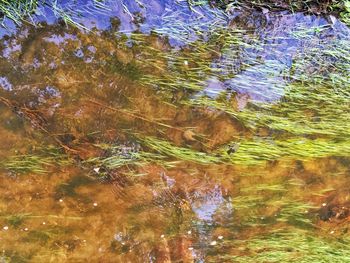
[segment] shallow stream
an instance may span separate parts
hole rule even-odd
[[[152,0],[98,2],[98,1],[62,1],[60,8],[69,14],[65,19],[57,19],[53,11],[43,5],[24,23],[17,25],[6,18],[0,31],[0,181],[0,262],[350,262],[350,237],[348,233],[350,210],[350,28],[333,16],[319,16],[297,13],[236,9],[229,12],[204,4],[190,6],[188,1]]]

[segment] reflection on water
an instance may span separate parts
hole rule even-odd
[[[304,262],[347,262],[350,258],[348,247],[348,220],[350,215],[349,169],[349,64],[349,29],[339,21],[310,15],[281,13],[260,14],[254,11],[239,11],[229,14],[208,6],[189,7],[186,1],[116,1],[77,3],[63,1],[60,7],[69,10],[81,27],[67,26],[56,20],[47,7],[42,6],[32,20],[41,26],[24,25],[2,29],[0,68],[0,131],[1,135],[0,236],[1,260],[6,262],[182,262],[286,262],[297,260]]]

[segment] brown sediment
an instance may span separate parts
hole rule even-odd
[[[10,108],[11,109],[18,115],[22,117],[31,123],[31,125],[45,134],[50,136],[50,134],[45,127],[46,120],[40,115],[37,111],[29,109],[25,107],[21,107],[11,102],[7,99],[2,97],[0,97],[0,101]],[[77,154],[77,151],[71,148],[62,142],[58,137],[54,136],[52,136],[53,140],[61,147],[69,153]]]

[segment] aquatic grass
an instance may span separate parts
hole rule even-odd
[[[315,226],[311,219],[313,219],[309,213],[309,211],[319,208],[314,205],[309,204],[295,201],[285,202],[281,202],[280,200],[281,206],[281,207],[276,217],[276,221],[279,222],[285,222],[289,224],[289,225],[293,225],[298,227],[301,228],[309,228],[309,229]],[[270,204],[276,206],[280,205],[279,204],[279,200],[278,202],[277,200]]]
[[[158,164],[164,167],[169,168],[176,166],[180,162],[192,162],[206,165],[218,163],[224,163],[219,156],[214,156],[207,153],[193,150],[189,148],[175,146],[170,142],[153,137],[148,136],[144,137],[140,135],[135,134],[138,143],[136,148],[123,145],[119,145],[99,144],[95,146],[105,150],[106,152],[105,156],[94,157],[84,161],[83,164],[95,167],[102,167],[111,170],[128,166],[131,170],[133,166],[137,167],[141,167],[148,164]]]
[[[82,163],[92,165],[96,167],[103,167],[111,170],[116,169],[127,166],[143,166],[149,163],[155,163],[160,162],[167,166],[162,161],[165,157],[157,154],[150,153],[137,149],[131,149],[128,147],[121,145],[104,145],[100,144],[95,146],[105,149],[111,152],[106,156],[90,158]]]
[[[230,262],[291,262],[297,260],[303,262],[346,262],[350,255],[347,251],[349,249],[347,237],[342,238],[329,236],[323,231],[317,227],[315,215],[312,211],[316,211],[320,207],[303,200],[309,198],[306,196],[299,196],[297,191],[295,191],[295,187],[300,188],[301,186],[293,180],[285,181],[279,177],[274,177],[274,183],[269,184],[256,182],[254,186],[250,186],[241,188],[239,193],[232,199],[232,203],[235,210],[235,218],[234,223],[230,226],[237,234],[234,239],[226,239],[219,247],[215,248],[216,253],[208,255],[207,260],[209,262],[227,261]],[[284,182],[278,183],[279,179]]]
[[[108,0],[95,0],[85,1],[79,4],[75,1],[41,0],[17,0],[13,1],[9,0],[0,0],[0,15],[2,15],[2,23],[6,19],[10,19],[19,25],[23,22],[38,25],[38,21],[37,16],[47,15],[45,9],[49,9],[57,18],[63,20],[67,25],[71,25],[85,30],[89,30],[88,26],[84,25],[84,18],[96,17],[98,15],[106,17],[112,17],[115,6],[115,2]],[[196,4],[196,9],[193,4],[189,4],[185,1],[179,1],[174,5],[182,6],[182,9],[172,12],[167,12],[163,15],[164,25],[157,33],[172,35],[172,32],[176,32],[176,31],[184,33],[185,28],[181,28],[181,26],[175,29],[176,23],[171,23],[177,20],[176,19],[176,12],[180,12],[183,17],[186,12],[190,10],[198,15],[202,17],[211,16],[216,16],[220,13],[224,15],[223,11],[210,8],[208,4],[204,2]],[[139,0],[129,2],[121,1],[119,2],[125,13],[129,15],[132,21],[135,19],[133,14],[129,9],[130,5],[137,5],[141,8],[148,8],[148,5]],[[196,27],[203,27],[204,25],[203,20],[202,23],[198,22]],[[180,38],[181,34],[173,34]],[[166,18],[171,19],[168,22]],[[173,17],[175,20],[171,20]]]
[[[208,33],[212,31],[214,25],[218,27],[226,24],[228,16],[223,10],[213,8],[205,1],[180,0],[176,2],[178,6],[177,10],[168,10],[162,14],[162,26],[154,29],[154,32],[160,35],[166,35],[175,42],[189,44],[199,38],[204,38]]]
[[[117,169],[128,168],[125,170],[123,170],[123,175],[129,178],[134,177],[141,177],[146,175],[137,171],[136,167],[143,167],[150,164],[156,164],[161,166],[165,168],[172,168],[177,165],[179,160],[172,161],[167,158],[169,156],[158,153],[151,151],[145,151],[145,146],[140,144],[142,140],[136,140],[139,142],[129,145],[119,144],[94,144],[94,146],[99,148],[105,151],[103,155],[95,157],[93,157],[83,161],[82,163],[84,167],[94,167],[91,169],[98,169],[97,173],[100,177],[104,177],[106,174],[105,170],[110,171]],[[101,167],[103,169],[100,171]]]
[[[314,206],[291,201],[289,202],[279,202],[276,197],[268,201],[264,200],[262,201],[251,196],[246,195],[250,198],[243,198],[238,201],[246,200],[251,202],[246,204],[238,204],[234,205],[236,211],[237,225],[248,228],[253,227],[262,227],[267,225],[271,226],[275,225],[275,226],[283,224],[285,225],[292,226],[303,229],[315,229],[315,225],[313,221],[313,217],[309,214],[307,209],[313,209],[316,207]],[[275,213],[269,213],[268,209],[263,210],[267,207],[271,210]]]
[[[250,127],[268,127],[272,130],[280,130],[288,132],[295,135],[313,134],[318,135],[325,135],[331,138],[347,138],[348,131],[350,127],[346,121],[350,116],[350,112],[348,108],[350,100],[349,86],[342,82],[343,86],[338,88],[336,85],[322,86],[314,84],[309,86],[306,83],[302,85],[291,85],[285,90],[285,94],[282,101],[276,104],[268,103],[257,103],[258,110],[249,107],[239,113],[235,113],[235,117],[237,117],[245,123],[249,123]],[[331,80],[343,82],[342,78],[337,80],[335,77]]]
[[[350,140],[338,141],[335,140],[319,139],[293,138],[285,140],[279,140],[268,138],[264,139],[260,138],[256,138],[255,140],[244,140],[240,141],[238,150],[232,154],[227,153],[227,148],[224,147],[217,152],[222,156],[222,160],[233,164],[242,165],[256,165],[265,163],[266,161],[281,160],[303,160],[321,158],[332,156],[349,156],[350,152]]]
[[[206,165],[216,163],[220,163],[223,161],[218,157],[214,156],[207,153],[203,152],[196,151],[188,148],[180,147],[174,145],[170,142],[153,137],[146,137],[140,139],[141,143],[146,147],[158,153],[166,156],[175,158],[176,161],[188,161],[202,164]]]
[[[22,174],[30,173],[37,174],[44,174],[48,173],[48,171],[54,167],[60,166],[65,166],[70,164],[73,162],[64,154],[63,154],[58,150],[54,148],[43,149],[35,153],[9,156],[9,157],[1,162],[0,165],[1,168],[15,173]]]
[[[314,227],[313,217],[308,211],[317,210],[316,206],[303,200],[302,197],[297,197],[293,195],[294,191],[301,188],[303,186],[293,184],[293,181],[287,181],[282,177],[276,176],[271,184],[264,181],[261,182],[257,181],[251,186],[240,187],[239,192],[232,200],[232,204],[235,210],[240,225],[253,226],[263,225],[267,223],[272,224],[276,224],[283,223],[300,227]],[[280,198],[282,194],[284,198]],[[258,176],[256,173],[254,176]]]
[[[26,220],[37,219],[41,220],[46,219],[53,219],[58,220],[56,219],[73,220],[81,220],[82,218],[83,217],[74,216],[70,216],[52,215],[34,215],[30,213],[26,213],[6,214],[2,214],[4,213],[0,214],[0,219],[5,221],[10,226],[15,228],[19,228]]]
[[[37,9],[39,4],[39,1],[35,0],[15,0],[17,1],[9,0],[1,0],[0,3],[0,13],[3,17],[2,19],[5,17],[10,19],[16,23],[16,24],[20,24],[23,21],[32,21],[31,17]]]
[[[183,89],[193,91],[198,91],[203,90],[211,78],[224,79],[226,74],[230,76],[238,72],[231,72],[235,68],[240,68],[240,65],[244,64],[248,65],[255,62],[250,57],[243,47],[247,48],[252,47],[243,40],[245,31],[227,28],[226,23],[221,25],[214,24],[206,33],[207,37],[203,37],[204,31],[196,31],[196,35],[201,39],[194,41],[186,41],[186,50],[182,52],[175,49],[165,53],[148,46],[139,36],[136,43],[142,48],[144,57],[149,61],[148,65],[158,69],[160,61],[167,63],[165,67],[161,68],[160,74],[146,74],[140,79],[141,83],[151,85],[166,90],[179,90]],[[225,50],[236,50],[237,52],[233,53],[231,57],[226,56],[224,60],[218,59]],[[191,52],[186,51],[187,49]]]
[[[343,2],[343,11],[340,12],[340,16],[342,20],[346,24],[350,26],[350,1],[346,0],[344,1]]]
[[[350,127],[346,120],[350,118],[350,112],[348,108],[350,99],[348,86],[341,79],[334,77],[334,82],[339,81],[342,87],[332,86],[324,87],[313,84],[307,85],[294,84],[286,87],[284,91],[285,93],[282,100],[276,103],[266,103],[256,102],[249,105],[243,110],[239,111],[233,108],[229,102],[218,101],[205,97],[199,97],[184,103],[191,105],[213,108],[227,113],[244,124],[248,128],[255,130],[262,127],[266,127],[274,131],[283,131],[295,135],[323,135],[332,138],[338,138],[343,139],[347,138]]]
[[[215,78],[225,83],[227,89],[232,86],[228,80],[233,79],[235,86],[246,86],[251,89],[252,82],[247,80],[248,74],[255,77],[255,85],[259,84],[256,79],[258,75],[263,76],[276,76],[274,84],[280,83],[281,88],[270,91],[268,95],[262,92],[259,96],[270,98],[283,95],[284,84],[280,80],[293,81],[312,81],[322,84],[332,76],[345,74],[349,68],[349,40],[332,40],[326,39],[316,45],[315,40],[319,39],[331,29],[330,25],[324,25],[310,28],[300,25],[289,32],[283,37],[278,36],[278,27],[261,39],[260,35],[243,28],[227,28],[228,19],[223,16],[223,22],[214,23],[207,28],[195,30],[192,34],[198,37],[184,41],[186,49],[192,50],[190,52],[175,50],[165,52],[153,50],[144,58],[150,61],[149,65],[159,69],[159,61],[165,61],[167,66],[162,68],[161,74],[147,74],[141,78],[141,82],[166,90],[181,89],[196,91],[204,90],[210,79]],[[282,45],[284,40],[293,40],[302,42],[305,48],[299,47],[294,55],[286,53]],[[287,64],[271,60],[262,60],[266,52],[272,53],[273,56],[287,61],[293,59],[293,64],[291,68]],[[181,33],[174,30],[171,35],[159,32],[170,37]],[[182,27],[191,29],[192,25],[183,24]],[[311,69],[315,69],[312,74],[304,74]],[[142,41],[139,37],[138,45],[142,45]],[[148,47],[143,46],[146,55]],[[246,74],[239,78],[241,73]],[[268,84],[261,82],[263,86]],[[273,47],[271,43],[276,43]],[[180,21],[175,23],[184,23]],[[171,70],[172,74],[168,74]]]
[[[226,147],[222,152],[223,157],[229,159],[236,164],[257,164],[263,161],[291,158],[305,159],[312,158],[321,158],[334,155],[339,156],[345,156],[349,154],[349,141],[348,132],[350,128],[348,120],[350,116],[349,106],[350,102],[350,96],[349,61],[350,56],[349,41],[345,39],[327,41],[322,45],[315,46],[300,53],[296,53],[293,64],[290,69],[282,67],[279,74],[284,79],[288,80],[281,89],[271,87],[266,95],[266,91],[252,90],[260,99],[251,98],[246,107],[240,110],[233,107],[230,100],[223,100],[219,96],[216,100],[207,96],[194,96],[188,100],[180,102],[188,105],[226,112],[254,133],[265,127],[271,133],[271,138],[256,138],[252,140],[242,139],[243,143],[239,140],[240,147],[236,153],[225,157]],[[264,62],[268,67],[254,67],[262,63],[254,59],[245,66],[253,74],[262,74],[268,76],[273,75],[274,66],[269,65],[269,61]],[[241,78],[237,84],[241,87],[253,85],[245,78]],[[278,98],[271,101],[264,101],[267,97]],[[306,138],[310,136],[317,136],[323,138],[316,139]],[[223,75],[219,73],[218,78],[225,79]],[[298,136],[305,137],[305,139],[297,139]],[[312,69],[311,74],[304,73]],[[235,99],[234,92],[230,99]],[[232,71],[233,76],[239,72]]]
[[[107,4],[107,0],[105,1],[92,0],[85,4],[78,7],[75,2],[69,3],[70,2],[63,3],[57,0],[0,0],[0,13],[2,16],[2,25],[7,25],[3,22],[6,18],[10,19],[18,25],[20,25],[24,22],[34,25],[38,25],[38,20],[35,16],[45,15],[44,8],[47,8],[53,12],[57,19],[62,19],[67,24],[81,29],[88,30],[81,21],[81,19],[84,15],[91,14],[106,14],[111,11],[110,7],[111,3]]]
[[[250,192],[254,190],[255,191],[264,191],[279,192],[283,192],[287,191],[286,187],[284,185],[280,184],[259,184],[251,187],[247,187],[239,190],[243,193],[248,192]]]
[[[60,215],[49,214],[43,215],[37,215],[30,213],[25,213],[7,214],[1,213],[0,215],[0,219],[4,220],[11,225],[15,227],[17,227],[22,224],[25,220],[35,219],[39,219],[41,220],[46,218],[47,219],[58,219],[77,220],[81,220],[84,218],[82,217],[76,216],[72,216],[64,215],[66,216]]]
[[[243,110],[237,110],[228,103],[202,96],[193,96],[181,103],[198,107],[207,107],[225,112],[229,114],[252,131],[256,131],[261,128],[267,128],[271,133],[271,138],[254,138],[249,140],[243,139],[237,152],[232,155],[226,155],[226,148],[218,150],[218,156],[210,155],[183,147],[179,147],[159,141],[151,143],[147,140],[142,143],[164,156],[172,156],[179,160],[189,160],[204,163],[223,162],[237,164],[260,164],[265,161],[276,160],[290,154],[291,158],[320,158],[335,154],[348,154],[347,137],[349,112],[346,108],[349,102],[348,75],[342,75],[348,68],[348,54],[349,48],[346,41],[343,43],[335,41],[328,44],[325,52],[318,48],[308,50],[297,55],[292,69],[294,73],[288,75],[288,70],[282,68],[281,77],[285,78],[289,77],[293,79],[292,83],[285,84],[282,96],[279,90],[270,89],[268,96],[273,95],[280,96],[282,100],[263,102],[256,100],[251,100],[250,104]],[[147,37],[140,34],[133,34],[131,38],[139,49],[145,51],[140,55],[150,62],[146,64],[162,69],[162,74],[150,74],[137,81],[146,85],[152,84],[165,90],[174,90],[185,89],[195,92],[203,90],[206,86],[208,78],[215,77],[221,82],[236,78],[238,74],[244,71],[254,74],[264,74],[271,76],[279,65],[268,60],[250,56],[252,52],[246,49],[252,48],[254,51],[263,52],[266,45],[259,38],[241,29],[228,29],[219,25],[215,31],[213,26],[205,39],[200,39],[189,43],[187,47],[182,50],[174,49],[168,52],[154,48],[147,41]],[[105,165],[112,167],[118,167],[142,160],[152,158],[145,155],[128,158],[117,156],[105,158]],[[318,72],[311,76],[302,72],[311,64],[326,62],[331,59],[336,60],[327,71],[325,75]],[[298,140],[293,137],[298,136],[327,136],[319,140]],[[132,112],[122,109],[112,109],[140,119],[143,119]],[[165,68],[159,66],[159,60],[164,60],[168,63]],[[243,78],[238,84],[250,85]],[[263,91],[258,91],[257,95],[266,96]],[[173,128],[168,125],[156,123],[167,128]],[[287,138],[285,142],[279,136],[283,131],[283,139]],[[256,67],[256,65],[266,65],[266,67]],[[141,58],[138,63],[145,64]]]
[[[143,166],[147,164],[154,163],[159,164],[165,167],[173,167],[177,163],[183,161],[189,161],[204,164],[208,164],[220,162],[220,158],[212,156],[203,152],[199,152],[183,147],[178,147],[165,140],[158,139],[154,137],[142,137],[139,135],[135,135],[139,143],[139,148],[135,149],[130,149],[130,147],[119,145],[111,145],[101,144],[96,146],[109,151],[105,156],[95,157],[84,161],[84,163],[98,167],[104,167],[108,169],[115,169],[127,166]],[[175,160],[169,160],[169,157],[175,157]]]
[[[22,214],[6,215],[0,216],[0,218],[4,219],[8,224],[16,228],[19,227],[30,214],[24,213],[20,213]]]
[[[247,253],[240,255],[236,255],[223,254],[209,258],[209,262],[215,262],[217,260],[226,260],[234,262],[294,262],[296,261],[305,263],[314,262],[346,262],[350,261],[349,240],[345,239],[335,239],[331,237],[320,236],[316,236],[310,233],[309,231],[296,228],[288,228],[284,229],[277,229],[271,233],[251,238],[245,240],[227,241],[225,245],[228,246],[243,246],[247,248]]]
[[[269,11],[287,10],[291,12],[306,12],[320,14],[334,14],[339,15],[343,22],[350,26],[349,16],[350,10],[350,4],[348,0],[321,1],[310,0],[304,1],[300,0],[294,1],[283,1],[261,0],[256,1],[238,0],[214,0],[213,2],[219,7],[223,8],[227,12],[234,9],[246,8],[266,9]],[[204,5],[207,4],[203,2],[199,2]]]
[[[233,200],[233,207],[237,210],[249,209],[256,208],[258,205],[263,203],[264,197],[261,195],[253,195],[249,194],[251,195],[240,195],[236,196]]]
[[[49,157],[50,158],[43,158],[42,156],[28,155],[15,155],[17,156],[12,156],[7,160],[2,162],[1,166],[5,169],[13,172],[20,173],[28,173],[43,174],[47,173],[47,169],[46,168],[50,166],[53,166],[53,159]]]
[[[66,23],[64,24],[74,26],[76,27],[87,30],[87,28],[83,25],[75,20],[74,17],[75,16],[79,16],[79,14],[78,12],[74,10],[70,10],[68,11],[64,8],[58,4],[57,0],[54,0],[50,6],[51,10],[52,10],[56,17],[61,19]]]
[[[227,146],[224,146],[211,153],[200,152],[189,148],[175,146],[170,142],[153,137],[139,137],[138,140],[143,149],[135,152],[130,152],[121,154],[117,152],[111,153],[105,157],[98,157],[87,159],[84,163],[93,165],[97,167],[105,167],[109,169],[114,169],[132,165],[141,166],[150,163],[157,163],[169,167],[174,165],[174,162],[181,162],[185,161],[197,163],[205,165],[223,163],[221,164],[246,166],[259,165],[263,165],[269,161],[310,160],[320,158],[325,158],[331,156],[342,156],[346,157],[350,155],[350,140],[341,141],[322,139],[292,138],[284,140],[278,140],[270,138],[263,138],[259,137],[252,139],[239,140],[237,150],[233,153],[229,153]],[[276,188],[275,191],[282,191],[282,189]],[[172,162],[170,158],[175,158]]]
[[[185,103],[196,106],[196,110],[203,107],[225,112],[257,134],[260,128],[268,128],[270,136],[262,135],[253,137],[245,134],[234,142],[238,146],[235,152],[228,153],[228,147],[223,147],[209,154],[183,146],[178,146],[161,138],[136,136],[141,146],[115,145],[116,144],[94,145],[106,151],[101,156],[89,159],[81,163],[96,168],[116,169],[127,167],[130,172],[134,166],[142,166],[153,163],[167,164],[171,161],[197,163],[205,165],[220,164],[231,164],[239,166],[265,164],[265,161],[321,158],[331,156],[349,156],[348,117],[348,93],[346,75],[340,76],[339,71],[326,69],[326,77],[318,71],[312,77],[299,73],[294,76],[295,83],[286,85],[281,99],[266,102],[252,99],[244,109],[238,110],[221,98],[217,100],[200,96],[192,96]],[[253,262],[266,261],[287,262],[291,260],[306,258],[311,261],[326,262],[348,259],[348,254],[337,253],[349,248],[333,243],[301,230],[307,228],[315,230],[311,217],[304,212],[314,206],[293,197],[293,189],[283,182],[266,183],[257,183],[255,179],[262,176],[254,174],[252,178],[254,186],[241,189],[239,194],[233,198],[235,212],[241,220],[233,222],[233,224],[258,229],[255,236],[242,235],[232,242],[225,237],[223,245],[232,246],[231,254],[217,253],[215,262],[230,261]],[[225,36],[225,32],[219,32],[215,41],[215,33],[207,46],[201,41],[192,44],[187,52],[179,51],[170,52],[158,51],[150,46],[150,56],[155,53],[169,62],[161,77],[152,79],[152,71],[148,79],[143,79],[140,83],[159,85],[164,91],[171,86],[172,90],[187,89],[194,93],[202,90],[206,83],[206,76],[215,77],[221,81],[233,78],[242,71],[270,75],[275,72],[276,65],[255,57],[249,57],[250,52],[244,51],[240,58],[235,45],[239,45],[241,49],[252,47],[254,50],[263,51],[263,46],[255,47],[256,43],[250,41],[246,44],[241,38],[244,33],[238,32],[236,38],[233,31]],[[35,158],[33,167],[49,168],[60,156],[59,151],[56,156],[41,154],[43,164]],[[311,52],[309,58],[294,67],[298,73],[313,63],[323,62],[322,57],[315,57]],[[282,225],[287,234],[272,234],[262,235],[258,228],[262,226],[270,229]],[[26,242],[44,241],[50,237],[46,232],[32,232]],[[346,69],[346,61],[340,64],[340,52],[328,49],[328,55],[338,60],[334,67]],[[108,107],[116,112],[141,119],[136,113],[123,109]],[[216,45],[223,47],[225,57],[217,57]],[[164,69],[157,63],[158,56],[149,61],[155,68]],[[179,207],[176,213],[181,219],[172,221],[180,224],[182,220],[182,211]],[[249,248],[238,252],[239,256],[235,257],[234,249],[239,247]],[[271,208],[276,208],[276,214],[263,215]],[[23,217],[9,218],[16,225]],[[336,253],[336,257],[331,254],[332,249],[339,249]],[[157,123],[164,128],[174,128],[168,125]],[[237,63],[238,67],[230,67],[230,63]],[[254,67],[263,63],[268,67]],[[152,118],[147,116],[147,121],[153,123]],[[279,90],[272,91],[280,96]],[[260,91],[259,95],[267,95]],[[226,67],[220,67],[221,62]],[[314,53],[320,51],[315,48]]]

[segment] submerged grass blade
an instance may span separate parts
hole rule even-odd
[[[188,148],[180,147],[174,145],[167,141],[161,140],[154,137],[147,137],[141,139],[142,144],[148,148],[160,154],[167,156],[172,157],[180,161],[187,161],[204,164],[209,164],[218,163],[222,162],[220,158],[203,152],[192,150]]]

